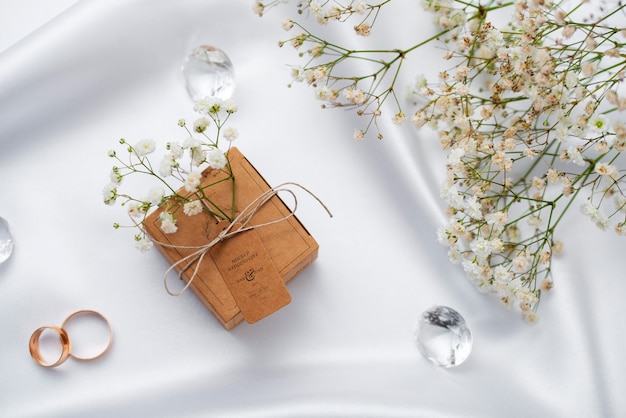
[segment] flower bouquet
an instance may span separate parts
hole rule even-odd
[[[446,156],[441,196],[447,205],[448,222],[440,227],[437,239],[449,248],[450,261],[458,263],[479,290],[496,294],[505,306],[517,306],[525,320],[535,323],[541,295],[553,287],[552,259],[565,245],[555,237],[566,212],[577,202],[583,213],[602,230],[612,228],[618,235],[626,235],[626,200],[623,152],[626,148],[624,79],[626,75],[626,7],[622,2],[530,0],[494,1],[422,0],[423,9],[433,16],[433,31],[407,48],[354,48],[318,34],[324,25],[349,22],[356,37],[370,37],[391,0],[369,3],[359,0],[340,2],[309,0],[297,2],[296,15],[281,22],[290,37],[279,42],[280,46],[292,45],[303,62],[292,66],[292,80],[311,86],[325,108],[351,108],[363,119],[363,125],[354,129],[353,138],[360,141],[372,133],[381,140],[383,136],[378,121],[384,116],[399,125],[409,120],[417,129],[434,131]],[[408,60],[428,47],[442,50],[438,77],[435,81],[417,74],[414,83],[401,90],[397,84]],[[285,0],[255,1],[253,10],[261,16]],[[350,72],[350,68],[366,68],[363,73]],[[349,67],[350,63],[359,61],[368,65]],[[406,98],[397,92],[407,90]]]

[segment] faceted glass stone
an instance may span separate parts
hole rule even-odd
[[[0,263],[2,263],[8,259],[11,255],[13,251],[13,238],[9,229],[8,223],[4,218],[0,217]]]
[[[457,366],[464,362],[470,354],[472,347],[472,336],[464,318],[455,310],[445,306],[434,306],[421,314],[418,320],[415,335],[416,342],[422,354],[431,362],[438,366],[447,368]]]
[[[182,68],[182,71],[188,93],[194,102],[206,97],[216,97],[225,100],[231,97],[234,91],[235,85],[235,73],[233,65],[228,56],[220,49],[205,44],[194,49],[190,55],[186,58]]]

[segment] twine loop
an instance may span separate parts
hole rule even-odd
[[[164,286],[168,294],[175,296],[179,296],[187,290],[197,275],[201,264],[208,252],[217,244],[237,234],[254,229],[275,224],[286,220],[294,216],[297,209],[298,203],[296,193],[288,186],[295,186],[306,192],[315,199],[323,207],[330,217],[333,216],[327,206],[313,193],[302,185],[292,182],[286,182],[264,192],[247,205],[215,238],[205,245],[197,246],[187,246],[170,244],[161,242],[154,240],[155,244],[165,247],[179,249],[195,250],[193,252],[182,258],[171,265],[165,272],[163,276]],[[250,224],[253,217],[261,208],[275,196],[281,192],[285,192],[291,195],[294,201],[294,205],[289,214],[274,220],[259,224]],[[183,274],[188,269],[196,262],[193,273],[186,284],[180,291],[176,292],[172,291],[168,286],[167,279],[170,272],[178,267],[183,266],[178,272],[179,279]]]

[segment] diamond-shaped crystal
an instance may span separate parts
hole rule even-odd
[[[436,365],[444,367],[451,367],[456,366],[464,362],[470,354],[472,347],[472,336],[464,318],[455,310],[445,306],[434,306],[421,314],[418,320],[415,335],[416,342],[423,355],[430,361]]]
[[[193,101],[197,101],[205,97],[217,97],[224,100],[230,98],[234,92],[235,84],[235,73],[233,65],[228,56],[220,49],[207,45],[203,45],[195,48],[185,61],[182,68],[182,72],[185,80],[187,90]]]
[[[0,217],[0,263],[2,263],[8,259],[11,255],[13,251],[13,238],[10,231],[9,226],[7,222],[4,218]]]

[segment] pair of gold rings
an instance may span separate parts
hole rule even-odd
[[[110,348],[112,343],[113,333],[111,325],[107,319],[103,315],[96,311],[90,310],[79,310],[68,316],[63,322],[60,327],[56,326],[44,326],[37,329],[31,336],[29,343],[30,354],[34,361],[41,366],[46,367],[57,367],[71,357],[79,361],[88,361],[97,359],[106,353]],[[108,329],[109,334],[107,343],[103,350],[93,356],[87,357],[79,357],[72,353],[72,345],[68,333],[65,328],[72,319],[80,315],[90,315],[95,316],[104,321]],[[41,336],[46,330],[50,330],[58,335],[61,346],[61,353],[58,359],[53,362],[47,362],[43,357],[40,351],[39,344]]]

